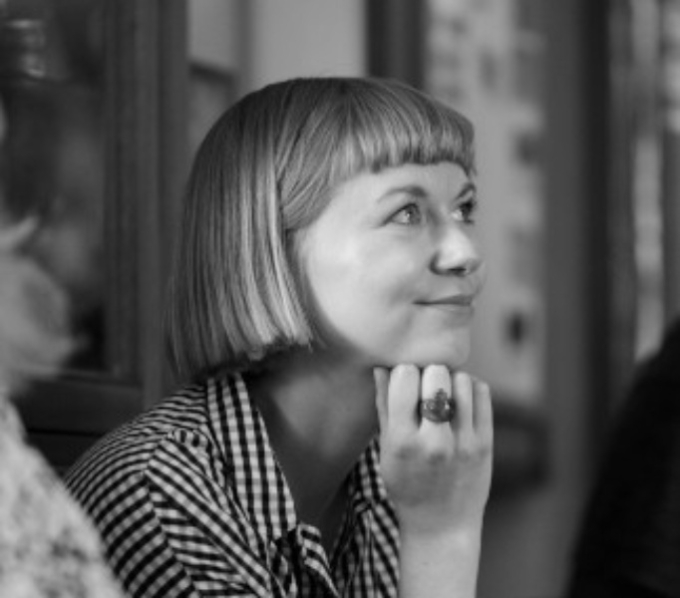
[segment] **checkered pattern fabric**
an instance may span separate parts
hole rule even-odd
[[[378,442],[371,444],[350,475],[348,509],[331,555],[322,547],[318,530],[297,519],[292,496],[270,446],[262,418],[250,400],[241,376],[208,379],[205,384],[186,388],[103,439],[76,464],[67,477],[67,486],[94,520],[104,540],[110,562],[132,598],[264,597],[333,596],[397,596],[399,539],[396,517],[378,473]]]

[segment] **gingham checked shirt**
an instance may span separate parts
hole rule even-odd
[[[399,538],[396,518],[378,473],[378,450],[375,441],[366,451],[349,477],[349,504],[336,544],[329,556],[322,547],[318,530],[298,520],[289,488],[269,444],[264,422],[249,398],[241,376],[229,376],[182,390],[101,441],[76,464],[67,477],[68,487],[93,518],[103,538],[112,566],[133,598],[264,597],[322,596],[385,597],[397,596]]]

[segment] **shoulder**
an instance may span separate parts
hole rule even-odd
[[[138,587],[160,577],[164,582],[214,590],[218,575],[220,588],[248,586],[248,578],[240,573],[246,554],[252,563],[260,562],[258,532],[242,509],[234,491],[235,481],[231,468],[228,444],[236,440],[226,436],[228,429],[220,409],[237,398],[211,380],[208,384],[179,391],[132,422],[109,435],[91,450],[69,473],[67,480],[70,489],[92,517],[105,543],[110,562],[128,588]]]
[[[66,483],[73,495],[90,511],[108,501],[124,499],[144,485],[149,474],[159,468],[166,470],[186,467],[188,462],[201,463],[207,454],[211,452],[212,439],[207,406],[207,393],[205,385],[197,385],[181,389],[135,419],[110,433],[93,446],[71,469],[66,476]]]

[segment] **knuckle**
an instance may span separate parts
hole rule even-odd
[[[438,377],[444,377],[448,379],[450,375],[448,368],[446,366],[438,364],[432,364],[425,367],[423,371],[423,375]]]
[[[493,444],[489,442],[472,441],[472,442],[465,443],[460,447],[460,451],[462,459],[472,462],[485,461],[493,455]]]
[[[476,383],[478,396],[488,397],[491,393],[490,386],[485,382],[481,381],[477,381]]]
[[[472,379],[472,376],[466,372],[459,370],[454,373],[454,382],[466,384],[471,383]]]
[[[392,448],[392,453],[395,459],[399,461],[407,461],[411,460],[415,457],[418,452],[417,447],[414,442],[410,441],[405,441],[398,444]]]
[[[428,438],[423,440],[422,451],[422,457],[425,462],[432,465],[437,465],[451,460],[454,454],[455,447],[454,447],[453,443],[443,441],[439,438]]]
[[[440,466],[448,462],[451,458],[451,452],[445,447],[440,446],[436,446],[429,449],[424,456],[426,463],[431,466]]]
[[[451,396],[452,393],[450,373],[446,366],[440,365],[428,365],[423,371],[421,382],[421,393],[423,397],[431,398],[440,390],[444,392],[447,396]]]
[[[445,443],[424,439],[418,439],[401,443],[397,446],[393,447],[392,453],[395,459],[402,462],[417,462],[425,465],[429,467],[441,465],[451,460],[454,454],[454,448]]]
[[[477,447],[474,446],[473,443],[467,442],[460,442],[457,451],[457,456],[458,460],[466,462],[474,461],[478,453]]]
[[[417,366],[410,364],[398,364],[393,370],[393,374],[397,379],[399,381],[403,383],[413,383],[418,381],[419,377],[419,372]]]
[[[401,375],[407,376],[411,376],[417,373],[417,367],[413,364],[407,363],[403,363],[405,364],[400,364],[395,367],[395,370]]]
[[[469,461],[473,461],[482,456],[485,451],[486,443],[480,442],[478,439],[471,435],[466,435],[460,439],[458,444],[457,451],[458,457],[462,460]]]
[[[481,449],[480,450],[480,454],[484,459],[489,458],[493,456],[493,443],[489,442],[490,443],[485,443]]]
[[[472,382],[469,374],[462,372],[456,372],[453,382],[454,387],[456,391],[456,395],[460,398],[465,398],[469,397],[472,393]]]

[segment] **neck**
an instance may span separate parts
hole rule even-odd
[[[348,363],[341,365],[318,354],[289,354],[276,360],[271,366],[247,379],[249,391],[263,416],[272,445],[292,493],[301,520],[323,529],[325,522],[336,518],[344,481],[377,430],[377,415],[375,407],[375,390],[371,368]]]

